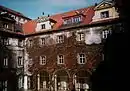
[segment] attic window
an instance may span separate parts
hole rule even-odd
[[[41,27],[41,29],[45,29],[45,24],[42,24]]]
[[[3,26],[3,28],[8,28],[9,27],[7,23],[4,23]]]
[[[80,16],[75,16],[65,19],[64,20],[63,24],[66,25],[79,23],[82,21],[82,17]]]
[[[109,16],[109,11],[103,11],[105,12],[101,12],[101,18],[108,18]]]

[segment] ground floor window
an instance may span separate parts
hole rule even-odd
[[[0,91],[8,91],[8,81],[6,80],[4,81],[0,81]]]
[[[20,76],[18,80],[18,85],[19,89],[23,87],[23,76]]]

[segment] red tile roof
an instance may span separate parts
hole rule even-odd
[[[21,13],[8,8],[1,5],[0,6],[0,11],[5,11],[17,16],[19,16],[25,18],[29,20],[31,20],[31,19],[25,16]]]
[[[31,21],[26,22],[28,23],[23,24],[23,28],[24,34],[30,34],[35,33],[35,30],[37,23],[35,20],[31,20]]]
[[[57,14],[50,16],[50,18],[56,21],[56,22],[53,28],[55,30],[60,28],[63,24],[63,17],[67,17],[74,16],[76,15],[76,11],[83,11],[83,15],[85,15],[84,18],[85,16],[84,20],[80,23],[80,25],[84,24],[82,25],[87,24],[89,24],[92,20],[93,15],[94,17],[94,6],[89,7],[85,8],[84,8],[71,11],[59,14]],[[23,26],[24,34],[31,34],[35,33],[36,24],[37,24],[35,20],[31,20],[33,21],[30,21],[24,24]]]

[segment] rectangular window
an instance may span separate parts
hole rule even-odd
[[[74,16],[67,19],[64,19],[64,20],[63,24],[66,25],[78,23],[80,23],[82,20],[81,16]]]
[[[65,19],[63,24],[65,25],[72,24],[72,19],[71,18],[69,19]]]
[[[23,42],[20,38],[18,41],[18,46],[21,47],[23,46]]]
[[[100,16],[101,14],[101,18],[108,18],[109,16],[109,11],[103,11],[105,12],[101,12]]]
[[[81,22],[81,17],[79,16],[75,17],[73,17],[73,23],[77,23]]]
[[[19,89],[23,87],[23,77],[21,75],[18,80],[18,85]]]
[[[85,34],[83,33],[78,33],[77,38],[78,36],[78,41],[84,41],[85,39]]]
[[[81,53],[83,54],[79,54],[78,57],[78,63],[81,64],[85,64],[86,60],[86,58],[85,54]]]
[[[9,39],[7,38],[2,38],[2,41],[3,45],[9,45]]]
[[[28,76],[27,82],[28,80],[27,85],[28,83],[28,89],[33,89],[33,76]]]
[[[64,64],[64,56],[62,55],[58,55],[58,59],[57,57],[58,61],[58,64]]]
[[[57,35],[57,43],[63,43],[64,41],[64,36],[63,35],[59,35],[58,37]]]
[[[32,40],[29,40],[28,44],[29,42],[28,46],[31,47],[32,47]]]
[[[40,40],[40,44],[43,45],[47,44],[46,43],[46,39],[45,38],[41,38]]]
[[[46,56],[40,56],[40,65],[45,65],[46,63]]]
[[[45,24],[42,24],[41,27],[41,29],[45,29]]]
[[[20,56],[18,56],[18,66],[22,66],[23,64],[23,58]]]
[[[3,91],[7,91],[8,85],[8,81],[6,80],[7,81],[3,81]]]
[[[6,23],[4,23],[3,26],[3,28],[9,28],[8,24]]]
[[[112,31],[111,33],[111,30],[103,30],[102,33],[102,37],[103,39],[107,39],[108,36],[111,35]]]
[[[8,57],[4,57],[3,67],[4,65],[4,67],[8,67]]]

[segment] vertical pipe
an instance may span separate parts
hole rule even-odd
[[[38,89],[37,87],[38,91],[40,90],[40,75],[38,73],[37,77],[37,81]]]
[[[55,84],[55,91],[57,91],[57,76],[56,74],[54,78]]]

